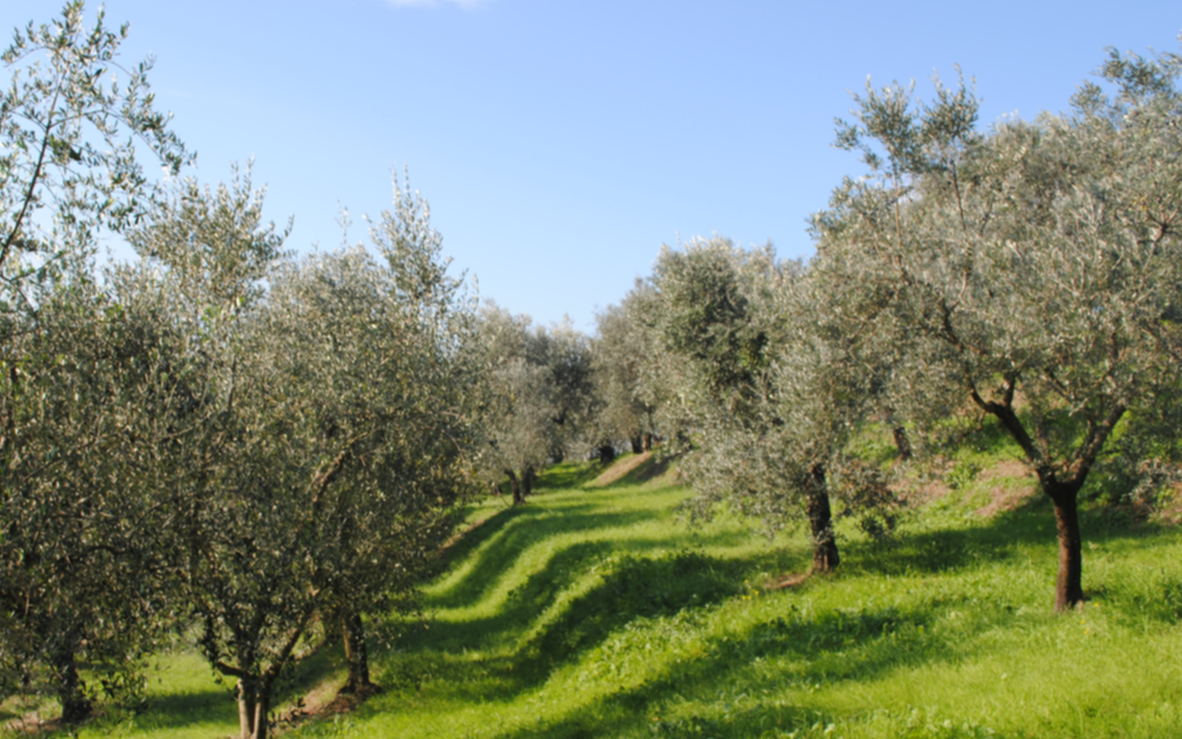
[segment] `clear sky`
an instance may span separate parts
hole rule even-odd
[[[783,257],[807,257],[812,250],[805,223],[844,175],[861,172],[856,156],[832,148],[833,118],[848,114],[851,90],[917,78],[922,95],[933,71],[953,82],[955,63],[976,80],[985,125],[1013,112],[1023,117],[1066,109],[1071,92],[1104,60],[1104,49],[1181,51],[1182,3],[1177,2],[847,2],[540,0],[332,0],[209,0],[187,3],[153,0],[108,0],[108,22],[132,24],[122,60],[129,65],[152,53],[157,63],[150,77],[160,108],[174,112],[173,127],[199,158],[190,174],[210,183],[229,177],[229,163],[255,157],[255,183],[268,185],[267,216],[280,223],[295,217],[288,247],[298,251],[339,246],[338,206],[348,206],[355,222],[349,240],[364,238],[363,212],[375,217],[390,203],[390,167],[409,165],[412,185],[426,197],[455,267],[479,278],[480,295],[546,324],[569,314],[578,328],[593,332],[595,311],[620,300],[637,276],[647,275],[662,244],[718,233],[746,246],[772,240]],[[48,0],[2,0],[0,28],[47,21],[61,6]]]

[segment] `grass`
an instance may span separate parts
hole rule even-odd
[[[842,529],[843,563],[838,573],[772,592],[764,588],[780,574],[804,571],[809,551],[800,534],[768,541],[731,516],[694,529],[678,521],[678,506],[688,493],[667,475],[643,482],[639,471],[603,488],[583,487],[596,477],[596,468],[565,464],[545,473],[530,504],[515,509],[493,498],[470,511],[469,521],[482,521],[447,551],[443,569],[425,590],[426,619],[390,616],[370,624],[386,645],[374,651],[374,676],[386,689],[351,713],[311,721],[287,731],[293,737],[765,737],[769,738],[974,737],[1163,737],[1182,733],[1182,536],[1176,529],[1130,524],[1100,509],[1084,512],[1085,588],[1091,598],[1079,612],[1057,617],[1050,612],[1056,563],[1053,515],[1041,496],[1019,497],[987,516],[977,513],[993,494],[1030,485],[1019,475],[991,474],[997,459],[965,457],[955,487],[905,523],[893,541],[879,543]],[[228,686],[218,686],[198,657],[182,652],[162,658],[150,708],[138,716],[95,722],[82,736],[224,736],[237,730]],[[332,673],[339,657],[326,651],[301,670],[303,686]]]

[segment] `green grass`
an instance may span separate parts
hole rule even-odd
[[[1056,561],[1053,515],[1040,496],[988,519],[974,513],[991,488],[1024,482],[967,472],[954,491],[906,521],[894,540],[881,544],[842,529],[843,563],[836,575],[812,578],[796,588],[767,592],[763,586],[780,574],[804,571],[811,558],[800,534],[769,542],[730,516],[694,529],[678,521],[677,508],[688,492],[662,478],[638,485],[634,475],[606,488],[581,488],[597,470],[565,464],[545,474],[531,503],[516,509],[491,499],[470,512],[469,521],[484,521],[448,550],[442,572],[425,588],[426,619],[390,616],[370,624],[386,645],[373,655],[375,677],[386,689],[350,714],[311,721],[286,734],[297,737],[830,737],[1160,737],[1182,735],[1182,534],[1172,529],[1137,526],[1098,510],[1084,513],[1085,589],[1091,598],[1081,612],[1058,616],[1050,612]],[[228,686],[217,686],[199,658],[182,653],[163,658],[150,709],[136,717],[96,722],[83,736],[223,736],[236,730]],[[336,655],[323,652],[303,680],[331,673]]]

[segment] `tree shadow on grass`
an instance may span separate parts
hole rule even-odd
[[[576,599],[564,608],[589,613],[607,602],[616,602],[618,613],[630,618],[650,614],[646,599],[657,604],[676,603],[678,608],[694,604],[693,598],[681,600],[680,590],[697,588],[702,578],[691,573],[696,566],[712,576],[725,571],[727,577],[738,577],[735,573],[751,567],[751,562],[718,559],[683,551],[674,553],[669,542],[657,539],[629,538],[577,542],[555,552],[541,569],[528,576],[523,584],[513,589],[494,615],[447,624],[445,628],[432,628],[428,623],[410,627],[404,641],[416,644],[420,649],[450,650],[503,648],[516,643],[538,618],[544,617],[562,595],[579,580],[596,571],[603,572],[603,580],[586,596]],[[730,544],[733,533],[697,537],[697,545]],[[698,595],[707,603],[713,598],[714,588],[702,588]],[[676,560],[672,571],[663,575],[656,572],[664,566],[667,570],[670,556]],[[595,600],[595,606],[587,609],[582,602],[588,598]],[[465,598],[456,598],[461,605],[473,602]],[[491,567],[493,573],[503,572],[505,567]],[[432,598],[430,605],[438,606],[442,601]],[[657,552],[657,557],[645,557],[648,552]],[[633,597],[643,589],[644,598]],[[632,600],[621,600],[627,592]]]
[[[597,462],[591,462],[583,464],[567,464],[551,467],[544,471],[538,478],[534,485],[534,490],[540,492],[555,490],[570,490],[579,488],[594,479],[608,467]]]
[[[786,680],[804,690],[810,685],[881,679],[927,665],[953,663],[971,655],[973,638],[984,630],[1004,627],[1016,618],[1013,607],[1001,601],[980,603],[981,620],[956,632],[931,628],[948,614],[949,602],[918,597],[904,605],[830,609],[817,614],[801,612],[791,605],[782,617],[708,643],[702,655],[687,661],[667,660],[653,676],[591,700],[564,715],[542,719],[528,728],[504,734],[504,738],[607,736],[626,732],[645,734],[656,724],[657,736],[756,737],[768,728],[810,726],[820,717],[827,722],[841,719],[819,713],[802,697],[798,705],[714,697],[731,685],[748,686],[746,696],[763,687],[782,694]],[[560,667],[578,663],[636,620],[701,610],[739,594],[742,577],[766,562],[765,556],[736,559],[712,558],[693,551],[668,552],[655,557],[638,556],[658,543],[636,539],[632,553],[618,554],[619,541],[588,542],[565,549],[518,591],[493,619],[445,627],[454,634],[425,637],[386,662],[387,670],[405,685],[429,683],[436,698],[464,703],[473,699],[509,703],[546,682]],[[905,533],[889,552],[873,544],[847,546],[846,570],[858,575],[913,571],[936,573],[1015,556],[1015,546],[1032,543],[1054,546],[1053,519],[1035,503],[968,530]],[[595,564],[602,564],[605,575],[590,591],[564,605],[524,644],[509,646],[515,635],[528,633],[532,622],[554,604],[561,593]],[[507,647],[480,660],[465,659],[462,651],[479,643],[482,628],[499,633]],[[700,715],[652,721],[667,706],[683,702],[683,696],[698,696],[710,709]],[[772,683],[759,663],[773,658],[786,662]],[[801,586],[801,594],[826,582],[819,579]]]
[[[522,553],[554,536],[574,532],[608,528],[624,528],[657,518],[656,514],[645,511],[628,512],[589,514],[560,518],[549,517],[543,520],[536,516],[525,513],[490,521],[469,534],[478,534],[472,542],[465,541],[454,547],[442,569],[477,558],[463,577],[443,591],[432,593],[426,602],[433,608],[454,608],[477,602],[505,576],[511,572],[515,561]]]
[[[599,737],[621,735],[751,737],[776,728],[786,731],[850,717],[826,713],[809,704],[807,696],[814,685],[839,690],[845,681],[864,683],[926,666],[957,663],[970,655],[973,636],[1009,623],[1016,617],[1002,606],[987,605],[989,615],[970,631],[940,632],[932,627],[945,615],[941,603],[917,601],[905,607],[868,605],[858,608],[831,609],[815,614],[790,606],[784,616],[706,641],[699,657],[685,661],[669,658],[648,676],[640,676],[608,694],[597,696],[563,715],[540,717],[535,723],[499,735],[502,739]],[[666,615],[698,607],[689,590],[704,590],[712,603],[735,595],[733,567],[742,570],[743,563],[711,561],[693,553],[680,553],[645,562],[627,562],[594,591],[573,603],[572,607],[515,655],[495,658],[481,668],[484,679],[471,683],[472,674],[446,672],[445,660],[456,655],[433,654],[431,684],[451,693],[446,699],[464,703],[474,699],[509,703],[546,681],[560,665],[582,660],[609,637],[637,618]],[[661,593],[659,588],[674,576],[693,585],[675,593]],[[704,706],[700,714],[668,716],[687,700]],[[771,659],[781,661],[770,677],[763,664]],[[800,698],[786,701],[785,688],[799,691]]]
[[[657,674],[591,700],[562,717],[541,719],[533,725],[499,735],[503,739],[545,738],[552,739],[651,733],[656,736],[753,737],[771,729],[789,730],[840,721],[843,717],[817,710],[802,700],[790,706],[780,697],[767,697],[791,687],[805,692],[819,684],[839,690],[842,681],[865,681],[884,678],[899,670],[912,671],[926,665],[954,663],[963,657],[958,645],[948,637],[933,636],[929,628],[938,616],[931,605],[920,604],[913,608],[880,607],[829,611],[815,617],[798,612],[755,626],[742,635],[712,640],[702,657],[688,663],[667,662]],[[688,697],[713,707],[706,715],[667,717],[669,707],[685,703]],[[789,659],[794,669],[778,671],[773,682],[759,668],[767,659]]]
[[[446,572],[453,567],[466,567],[462,575],[431,592],[425,602],[431,608],[454,608],[478,602],[512,570],[517,559],[532,547],[568,534],[582,535],[588,532],[608,532],[662,520],[670,512],[651,508],[613,509],[611,496],[601,496],[591,501],[577,499],[549,502],[546,507],[523,506],[502,511],[467,533],[447,550],[432,574],[433,578],[447,578]],[[741,544],[749,535],[740,531],[712,534],[686,529],[681,536],[693,540],[695,546],[728,546]],[[613,548],[630,550],[668,548],[674,541],[647,541],[637,544],[628,543],[629,539],[619,538]],[[597,550],[602,548],[604,539],[592,538],[591,542]]]
[[[403,652],[379,657],[384,680],[404,688],[421,686],[425,681],[457,686],[465,695],[471,690],[464,685],[476,676],[481,700],[512,700],[522,691],[544,682],[558,666],[578,658],[629,622],[717,603],[739,592],[740,573],[751,566],[749,562],[719,559],[683,549],[648,558],[639,554],[659,545],[656,541],[634,541],[574,545],[553,558],[545,570],[532,577],[495,616],[442,626],[426,624],[408,630]],[[588,592],[568,602],[526,642],[520,643],[521,634],[528,634],[535,619],[546,616],[562,591],[600,565],[605,574]],[[460,657],[469,649],[501,652],[483,660],[479,669]]]
[[[877,574],[896,576],[911,573],[933,574],[963,569],[985,562],[1000,562],[1017,557],[1025,558],[1030,548],[1045,549],[1048,559],[1053,560],[1057,550],[1056,524],[1051,503],[1043,494],[1030,498],[1014,509],[1002,512],[992,518],[965,528],[912,531],[903,530],[884,542],[861,540],[846,543],[842,551],[845,569]],[[1096,543],[1156,536],[1161,533],[1158,529],[1142,531],[1102,509],[1081,512],[1081,529],[1086,540]],[[1084,561],[1086,569],[1088,556],[1085,550]]]
[[[570,603],[527,642],[481,660],[478,667],[461,655],[476,647],[482,629],[499,629],[507,638],[528,631],[529,619],[546,610],[540,590],[523,594],[522,600],[488,620],[447,626],[429,637],[424,631],[403,652],[383,661],[383,678],[405,689],[429,683],[461,700],[477,694],[484,701],[509,702],[546,681],[561,666],[577,662],[631,622],[705,608],[739,594],[743,573],[751,571],[756,561],[712,558],[693,551],[677,551],[654,557],[619,555],[598,585]],[[685,690],[711,684],[729,671],[748,668],[755,660],[789,653],[806,665],[797,676],[807,682],[870,678],[902,666],[953,659],[955,650],[925,634],[924,627],[935,620],[939,602],[919,602],[909,611],[891,607],[839,610],[812,616],[791,609],[784,617],[756,626],[740,638],[712,642],[705,656],[689,664],[670,667],[662,678],[611,698],[629,711],[665,690]],[[1000,605],[993,623],[1008,617]]]
[[[683,456],[685,452],[679,452],[674,454],[659,456],[655,455],[644,463],[629,472],[623,477],[607,487],[624,487],[644,484],[662,476]]]
[[[196,723],[214,722],[219,723],[236,724],[238,720],[238,711],[232,685],[227,683],[226,687],[180,693],[174,693],[157,696],[152,698],[137,723],[161,729],[176,729]]]
[[[661,518],[665,512],[649,509],[627,510],[606,510],[609,504],[601,498],[593,500],[573,498],[568,501],[548,501],[544,507],[528,505],[516,506],[498,511],[459,537],[444,553],[440,560],[441,570],[466,559],[476,550],[507,529],[515,526],[530,525],[534,533],[534,538],[541,540],[557,532],[587,530],[589,525],[622,526]],[[584,518],[590,515],[597,515],[594,519]]]
[[[908,569],[921,572],[932,573],[961,568],[983,560],[1000,561],[1014,556],[1018,548],[1043,543],[1054,544],[1055,540],[1053,513],[1040,497],[1031,497],[1013,509],[999,513],[992,518],[975,520],[967,527],[947,528],[902,534],[888,553],[859,562],[869,573],[894,574]]]

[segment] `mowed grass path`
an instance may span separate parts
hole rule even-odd
[[[843,528],[843,563],[838,573],[770,593],[763,585],[808,566],[808,545],[800,534],[769,541],[731,517],[693,528],[679,520],[677,508],[689,492],[663,478],[639,484],[636,473],[606,488],[582,488],[588,469],[565,465],[550,471],[530,504],[513,509],[493,499],[471,511],[471,521],[484,521],[447,550],[439,576],[425,588],[426,620],[392,616],[370,624],[387,647],[374,650],[374,676],[386,689],[351,713],[314,720],[286,732],[297,737],[496,737],[1163,737],[1182,736],[1182,536],[1174,529],[1130,525],[1104,513],[1084,517],[1085,589],[1091,598],[1080,612],[1055,617],[1050,611],[1056,559],[1053,516],[1040,497],[988,519],[976,513],[982,493],[970,486],[913,516],[890,544],[875,543]],[[90,735],[223,736],[233,732],[233,708],[225,688],[171,686],[166,678],[150,711],[120,725],[89,729]],[[196,726],[191,701],[205,701],[216,719]],[[190,674],[171,662],[174,677]]]

